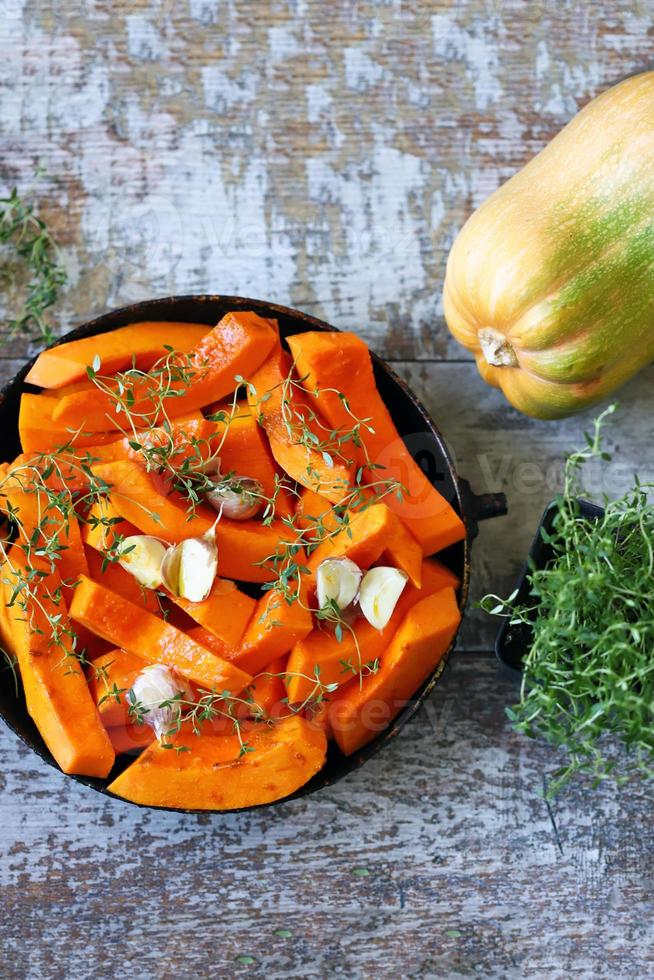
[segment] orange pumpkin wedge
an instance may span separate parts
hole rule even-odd
[[[352,428],[352,414],[361,420],[370,420],[361,430],[361,439],[366,452],[359,452],[358,460],[361,465],[371,462],[377,468],[365,471],[368,482],[393,480],[399,482],[405,491],[401,500],[393,492],[384,501],[403,521],[422,546],[424,555],[431,554],[465,538],[465,526],[449,502],[435,489],[404,443],[376,387],[369,350],[364,342],[353,333],[315,332],[293,335],[288,340],[298,373],[304,380],[307,396],[334,429],[346,430]],[[336,392],[342,392],[347,399],[349,410]]]
[[[252,312],[233,312],[225,315],[217,325],[189,350],[179,367],[186,377],[167,382],[167,393],[164,399],[165,414],[171,419],[196,410],[226,396],[238,386],[238,376],[249,376],[254,373],[278,341],[276,322],[263,318]],[[100,431],[114,427],[117,418],[115,397],[99,389],[93,393],[79,392],[63,398],[58,403],[53,414],[54,422],[60,426],[79,426]],[[131,414],[141,420],[143,426],[159,421],[162,414],[159,380],[151,376],[133,381],[131,388],[133,402],[130,407]]]
[[[130,724],[112,727],[107,729],[107,733],[116,754],[135,754],[153,743],[156,737],[153,728],[146,724]]]
[[[320,424],[309,418],[310,413],[300,402],[293,387],[288,384],[293,364],[288,354],[277,347],[268,359],[249,380],[248,397],[252,410],[256,413],[265,429],[273,456],[280,467],[297,483],[321,494],[333,502],[341,501],[351,482],[352,465],[333,458],[331,454],[322,452],[312,445],[312,437],[324,440],[328,427],[320,428]],[[306,423],[299,419],[299,415],[306,417]]]
[[[21,396],[19,415],[19,435],[23,453],[51,453],[58,449],[70,445],[78,449],[103,443],[110,442],[115,439],[115,432],[98,433],[91,431],[68,429],[56,426],[53,420],[53,414],[58,401],[49,395],[24,392]]]
[[[134,525],[123,519],[107,497],[102,497],[92,504],[81,527],[81,535],[85,545],[101,553],[109,551],[117,545],[124,538],[138,533],[138,529]]]
[[[177,671],[180,675],[209,690],[224,691],[237,694],[250,683],[251,677],[240,669],[216,656],[175,627],[88,578],[82,577],[74,593],[70,609],[71,618],[81,623],[97,635],[116,646],[142,657],[152,663],[162,663]]]
[[[104,438],[109,433],[97,433],[98,443],[87,447],[87,452],[99,463],[109,462],[131,459],[154,471],[165,463],[164,474],[172,466],[179,466],[186,459],[198,467],[212,455],[212,442],[215,437],[215,425],[207,420],[200,412],[194,412],[168,422],[166,427],[157,426],[147,430],[140,430],[118,439],[114,432],[112,441],[107,442]]]
[[[257,604],[255,612],[242,640],[239,650],[233,659],[234,663],[251,674],[256,674],[263,670],[275,659],[289,652],[294,645],[310,633],[313,627],[312,615],[308,607],[307,595],[308,589],[301,586],[300,597],[289,603],[284,595],[275,589],[265,592]]]
[[[93,564],[94,571],[91,577],[113,589],[131,601],[145,606],[155,613],[160,611],[159,600],[154,592],[141,587],[127,569],[114,562],[108,562],[102,571],[103,556],[122,539],[140,533],[136,527],[118,516],[110,502],[103,500],[95,503],[90,511],[82,531],[86,545],[95,550],[97,556]],[[209,595],[202,602],[193,602],[171,593],[165,594],[193,620],[218,637],[224,650],[236,651],[248,624],[254,614],[257,605],[256,600],[243,593],[231,579],[216,578]],[[160,591],[165,592],[163,585]]]
[[[364,678],[362,684],[349,684],[336,691],[330,704],[329,719],[334,738],[344,754],[349,755],[377,736],[393,720],[436,667],[455,636],[461,617],[453,587],[447,587],[421,600],[409,610],[387,649],[383,652],[378,670]]]
[[[314,491],[306,488],[302,488],[295,508],[296,524],[305,531],[310,531],[320,525],[327,531],[335,530],[339,524],[334,509],[334,504],[325,497]]]
[[[17,658],[28,711],[52,756],[64,773],[105,778],[113,767],[115,752],[101,722],[81,668],[75,656],[69,621],[58,575],[31,558],[30,564],[21,550],[13,546],[1,571],[0,632],[5,649]],[[41,567],[44,576],[39,580],[38,602],[23,593],[23,599],[10,605],[16,585],[35,567]],[[54,640],[48,617],[58,617],[60,635]]]
[[[172,751],[154,743],[109,786],[109,792],[132,802],[155,807],[179,807],[202,810],[231,810],[273,802],[290,795],[311,779],[324,764],[327,745],[325,734],[321,727],[299,716],[284,719],[273,725],[254,724],[244,733],[251,751],[242,754],[241,744],[237,735],[197,735],[184,731],[174,739],[175,746],[189,751]]]
[[[278,718],[283,714],[288,714],[287,693],[283,678],[286,670],[287,656],[283,655],[270,662],[267,666],[265,671],[254,676],[252,682],[243,696],[252,702],[251,714],[255,717],[263,715],[268,718]]]
[[[224,649],[235,653],[238,649],[245,632],[257,609],[257,601],[240,590],[232,580],[216,578],[207,598],[200,602],[193,602],[180,597],[171,595],[171,599],[198,624],[216,636]],[[229,660],[236,659],[230,655]]]
[[[459,582],[454,573],[434,559],[424,559],[422,565],[421,588],[417,589],[410,582],[406,586],[386,627],[379,631],[362,618],[357,619],[350,629],[343,629],[340,642],[330,627],[318,627],[294,646],[288,659],[286,684],[290,703],[299,704],[318,693],[319,685],[328,686],[333,684],[344,685],[353,681],[361,668],[370,667],[382,656],[409,609],[424,598],[446,587],[458,588]],[[326,698],[333,696],[327,693]]]
[[[52,501],[44,491],[39,491],[34,486],[30,492],[12,488],[14,482],[10,479],[0,491],[0,510],[11,514],[12,522],[18,526],[17,539],[21,545],[37,552],[50,546],[52,559],[56,564],[58,573],[66,590],[77,582],[80,576],[89,572],[77,517],[72,509],[63,510]]]
[[[87,379],[87,368],[91,367],[95,358],[100,357],[102,374],[111,374],[131,367],[133,363],[141,370],[146,370],[165,354],[165,347],[169,346],[178,351],[187,352],[194,348],[211,329],[208,325],[191,323],[142,321],[104,333],[60,344],[41,353],[25,378],[26,382],[46,389],[57,389]]]
[[[101,585],[132,603],[147,610],[156,615],[162,615],[162,605],[156,592],[145,588],[125,569],[114,561],[105,563],[101,553],[90,547],[85,548],[89,572],[89,577]]]
[[[89,476],[86,468],[96,461],[87,448],[80,448],[67,451],[59,451],[56,455],[40,453],[22,453],[6,466],[1,494],[8,485],[12,485],[19,488],[39,482],[56,492],[61,492],[69,495],[87,491],[89,486]],[[11,484],[7,483],[7,478],[11,478]]]

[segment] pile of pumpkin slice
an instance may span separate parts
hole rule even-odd
[[[39,355],[26,380],[32,387],[22,395],[19,423],[22,455],[1,467],[0,504],[12,533],[4,540],[0,632],[4,648],[18,665],[27,707],[51,754],[64,772],[106,779],[123,753],[135,756],[108,785],[115,795],[145,805],[221,810],[266,803],[292,794],[324,766],[330,739],[343,754],[352,754],[386,727],[441,660],[458,628],[457,578],[432,555],[465,537],[464,524],[412,459],[376,389],[368,347],[352,333],[309,332],[288,338],[289,353],[281,344],[276,322],[249,312],[232,312],[214,326],[146,321],[56,347]]]

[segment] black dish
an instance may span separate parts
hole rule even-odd
[[[554,500],[545,509],[529,552],[528,558],[520,573],[515,586],[517,604],[523,604],[528,601],[530,593],[529,573],[532,568],[542,569],[553,559],[553,550],[551,545],[543,539],[542,531],[551,532],[558,507]],[[502,665],[521,672],[524,658],[531,647],[533,640],[533,630],[528,623],[511,624],[510,618],[504,618],[497,635],[495,646],[496,654]],[[579,498],[578,502],[580,516],[588,520],[597,520],[603,516],[604,510],[597,505]]]
[[[463,611],[468,597],[471,546],[479,520],[507,513],[504,494],[473,495],[468,483],[457,475],[443,438],[424,408],[401,379],[373,354],[375,377],[382,397],[389,408],[397,427],[432,482],[461,515],[467,530],[467,539],[441,553],[437,557],[457,573],[462,583],[458,600]],[[109,331],[139,320],[167,320],[215,324],[227,311],[247,309],[278,320],[282,337],[309,330],[335,330],[329,324],[295,310],[248,298],[212,295],[189,295],[153,300],[118,309],[82,325],[61,337],[58,343]],[[295,797],[307,794],[334,782],[362,764],[398,733],[430,693],[445,667],[451,648],[436,670],[391,725],[360,751],[347,759],[332,745],[325,767]],[[23,697],[16,698],[12,679],[7,671],[0,689],[0,716],[14,733],[46,762],[58,769],[26,710]],[[33,389],[23,381],[34,360],[31,360],[0,393],[0,425],[5,434],[2,460],[13,460],[20,451],[18,432],[18,413],[21,391]],[[107,780],[78,776],[70,777],[106,795],[108,783],[133,760],[128,756],[120,757]]]

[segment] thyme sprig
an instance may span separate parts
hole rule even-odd
[[[31,334],[46,343],[50,343],[54,337],[52,326],[46,316],[47,310],[56,302],[61,288],[67,280],[67,274],[60,261],[59,251],[53,236],[43,220],[35,212],[35,205],[23,200],[15,186],[7,196],[0,198],[0,244],[14,254],[6,258],[0,270],[0,275],[7,288],[25,288],[18,312],[6,322],[10,338],[20,333]]]
[[[634,486],[618,500],[604,498],[605,514],[593,522],[582,516],[578,506],[583,470],[591,461],[611,459],[604,449],[602,429],[608,415],[615,409],[613,405],[596,420],[593,433],[586,435],[586,446],[570,455],[565,462],[563,493],[557,498],[553,530],[542,535],[554,554],[545,568],[532,567],[529,573],[530,596],[526,603],[518,603],[515,594],[505,600],[486,595],[481,606],[493,614],[511,617],[511,622],[529,624],[533,641],[524,661],[520,702],[506,711],[516,731],[544,740],[565,754],[566,760],[549,781],[549,796],[556,794],[575,774],[587,774],[596,785],[609,777],[620,783],[636,776],[654,776],[654,550],[654,486],[635,481]]]
[[[15,561],[6,541],[0,542],[0,556],[7,570],[2,577],[2,582],[12,590],[7,605],[20,611],[32,632],[48,636],[49,646],[63,650],[62,660],[70,671],[87,664],[85,651],[79,648],[77,632],[68,622],[63,612],[65,605],[62,593],[62,587],[72,588],[76,583],[59,575],[61,560],[69,546],[67,542],[71,522],[85,522],[87,512],[95,503],[106,501],[112,487],[94,474],[92,467],[97,458],[87,451],[76,457],[69,443],[52,452],[40,452],[10,468],[0,479],[0,497],[10,531],[9,536],[25,556],[25,568]],[[36,497],[36,520],[33,525],[24,521],[20,504],[12,504],[11,497],[15,494]],[[59,611],[55,612],[48,608],[50,602]]]
[[[324,700],[325,694],[333,692],[338,685],[321,683],[318,669],[314,678],[295,672],[283,672],[279,673],[263,672],[259,675],[284,680],[293,675],[312,681],[313,687],[302,703],[291,705],[286,697],[280,703],[286,706],[287,711],[270,715],[251,695],[243,697],[233,695],[228,691],[219,692],[199,689],[197,699],[192,699],[182,693],[161,701],[154,710],[172,710],[176,716],[160,740],[161,748],[173,748],[179,751],[187,751],[187,746],[175,746],[175,738],[186,726],[197,736],[202,735],[204,724],[221,720],[229,723],[240,744],[240,756],[254,750],[243,734],[246,724],[274,724],[292,716],[316,710]],[[122,695],[126,695],[129,718],[135,725],[147,724],[148,716],[153,709],[146,706],[134,696],[133,692],[120,689],[115,686],[100,701],[112,698],[119,702]]]

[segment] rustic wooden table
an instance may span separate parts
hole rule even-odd
[[[142,0],[138,3],[4,2],[0,26],[5,81],[0,119],[3,184],[27,188],[39,163],[47,169],[34,191],[61,239],[70,280],[56,323],[63,329],[112,307],[154,295],[206,291],[258,296],[298,307],[359,332],[406,377],[443,429],[462,472],[479,491],[506,490],[511,516],[483,526],[474,555],[474,594],[509,588],[543,506],[559,483],[561,453],[578,443],[588,416],[557,424],[529,422],[483,385],[468,358],[446,335],[439,299],[448,247],[467,213],[547,141],[592,94],[649,64],[654,36],[650,5],[640,0],[574,3],[465,0],[450,2],[275,0]],[[250,815],[192,816],[145,812],[99,797],[44,765],[0,728],[0,977],[174,977],[267,975],[296,977],[654,977],[652,795],[646,788],[570,788],[549,811],[540,792],[556,760],[546,748],[511,733],[503,711],[516,695],[516,681],[501,671],[490,652],[496,624],[471,609],[451,669],[422,714],[386,752],[328,792]],[[652,478],[651,418],[653,370],[627,387],[610,439],[619,454],[603,485],[617,490],[636,469]],[[1,353],[0,374],[7,379],[28,353],[15,342]]]

